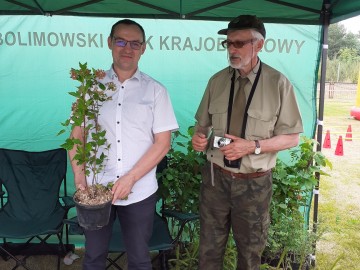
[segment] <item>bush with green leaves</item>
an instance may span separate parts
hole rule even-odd
[[[322,170],[325,167],[333,168],[331,162],[320,152],[314,151],[317,141],[302,136],[299,146],[290,150],[290,163],[288,164],[278,159],[276,166],[273,171],[273,194],[270,211],[271,221],[267,245],[263,254],[264,260],[269,261],[277,260],[279,265],[285,265],[291,262],[299,262],[300,264],[305,262],[306,256],[313,253],[313,244],[319,236],[308,230],[308,211],[310,206],[313,188],[317,185],[317,181],[316,174],[323,175],[329,175]]]
[[[191,139],[194,133],[194,127],[190,126],[187,131],[187,136],[178,131],[174,132],[172,138],[171,148],[168,153],[168,166],[162,172],[158,174],[158,177],[162,183],[159,187],[158,192],[160,196],[164,200],[164,204],[167,209],[173,210],[184,213],[191,213],[195,214],[199,213],[199,202],[201,179],[201,169],[206,161],[206,155],[203,153],[199,153],[192,148]],[[189,222],[184,228],[181,241],[191,242],[198,238],[199,230],[199,222]],[[176,235],[179,228],[179,224],[177,219],[171,219],[170,224],[170,229],[173,235]]]
[[[315,146],[318,144],[316,140],[301,136],[299,147],[292,148],[290,151],[290,162],[288,164],[278,158],[273,173],[273,195],[271,205],[271,214],[272,222],[276,222],[277,218],[281,215],[290,216],[299,212],[301,207],[306,207],[310,205],[309,196],[317,183],[316,173],[323,175],[329,175],[321,169],[328,166],[332,168],[331,162],[320,152],[315,151]]]
[[[168,167],[159,175],[162,180],[162,184],[159,189],[159,192],[162,198],[165,198],[165,204],[171,209],[182,212],[197,213],[199,212],[199,197],[201,181],[201,169],[206,161],[206,156],[204,153],[195,151],[192,147],[191,138],[194,133],[194,127],[190,126],[187,131],[187,135],[182,134],[179,130],[173,133],[171,148],[168,153]],[[180,140],[185,140],[185,144]]]
[[[172,266],[171,269],[178,270],[192,270],[198,268],[199,250],[199,239],[197,238],[193,241],[182,246],[180,245],[177,246],[175,252],[175,258],[169,260],[170,265]],[[235,270],[237,263],[237,251],[236,247],[235,242],[232,236],[232,231],[230,234],[227,244],[224,257],[223,268],[225,270]]]

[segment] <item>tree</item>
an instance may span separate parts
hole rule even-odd
[[[352,50],[357,53],[355,54],[359,56],[360,56],[360,40],[358,39],[360,36],[352,33],[347,33],[344,25],[338,23],[336,24],[331,24],[329,27],[329,35],[328,42],[329,46],[328,55],[329,59],[333,59],[338,57],[340,53],[341,49],[343,49],[347,48]]]
[[[345,62],[356,62],[360,61],[360,56],[356,50],[352,48],[350,48],[344,47],[346,48],[341,48],[338,54],[338,57],[340,61]]]

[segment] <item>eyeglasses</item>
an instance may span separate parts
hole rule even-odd
[[[115,39],[115,42],[114,42],[116,46],[124,48],[122,47],[124,47],[129,43],[131,48],[135,50],[140,50],[140,49],[144,42],[134,41],[129,41],[121,39]]]
[[[247,44],[251,43],[257,40],[258,39],[249,39],[251,40],[241,41],[234,41],[234,42],[227,40],[222,41],[221,44],[224,48],[229,48],[232,44],[234,47],[234,48],[238,49],[242,48]]]

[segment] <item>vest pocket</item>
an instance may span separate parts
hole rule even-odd
[[[224,130],[225,132],[227,121],[227,103],[210,103],[209,107],[208,112],[211,116],[212,121],[212,125],[215,131],[216,130]],[[219,136],[223,136],[225,134],[223,134]],[[218,136],[220,135],[215,134]]]
[[[251,139],[260,139],[258,138],[264,139],[269,138],[273,136],[274,128],[277,118],[276,116],[269,114],[265,114],[262,112],[257,111],[249,109],[248,111],[248,115],[246,131],[246,138]]]

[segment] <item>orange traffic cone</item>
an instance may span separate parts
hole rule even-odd
[[[344,152],[343,154],[343,147],[342,136],[339,136],[339,137],[336,148],[335,153],[335,155],[342,156],[343,156]]]
[[[352,130],[351,125],[349,125],[347,131],[345,141],[352,141]]]
[[[323,146],[323,148],[331,148],[330,133],[330,132],[331,131],[327,130],[324,141]]]

